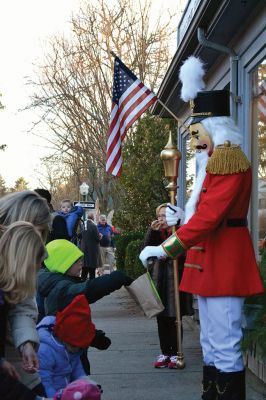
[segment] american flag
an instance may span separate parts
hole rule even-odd
[[[120,176],[122,168],[122,163],[121,144],[125,137],[127,131],[131,126],[149,106],[150,107],[158,98],[126,67],[118,57],[115,57],[114,68],[114,74],[112,100],[112,104],[109,129],[108,133],[106,171],[115,176]]]

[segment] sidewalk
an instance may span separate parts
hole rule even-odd
[[[156,323],[155,319],[148,320],[129,297],[124,287],[118,291],[98,301],[91,306],[93,320],[98,329],[103,329],[112,340],[112,344],[108,350],[102,351],[89,349],[89,357],[91,364],[92,379],[101,384],[104,391],[101,400],[160,400],[164,399],[171,400],[201,400],[201,393],[202,362],[199,341],[199,328],[189,317],[184,320],[184,337],[183,348],[186,366],[184,370],[155,369],[152,364],[156,355],[160,354]],[[252,374],[247,372],[247,400],[266,400],[266,386]]]

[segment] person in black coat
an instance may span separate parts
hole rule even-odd
[[[101,265],[100,252],[100,246],[99,241],[100,243],[101,236],[98,231],[97,227],[94,222],[94,216],[91,212],[87,217],[87,221],[85,223],[85,229],[82,233],[81,240],[81,249],[84,254],[84,258],[82,271],[81,278],[86,279],[89,273],[89,279],[95,279],[95,273],[97,267],[98,269]]]
[[[165,309],[156,317],[157,321],[158,333],[161,349],[161,353],[154,363],[154,368],[163,368],[168,367],[170,370],[176,368],[177,346],[177,334],[175,321],[176,319],[175,301],[174,272],[172,260],[167,257],[154,260],[152,266],[149,267],[149,271],[157,289]],[[151,223],[144,241],[144,246],[155,246],[160,244],[171,235],[171,229],[167,226],[165,214],[166,208],[166,203],[157,207],[156,212],[157,219]],[[181,317],[193,314],[192,302],[192,298],[191,294],[180,292],[180,307]],[[178,267],[179,280],[181,278],[184,266],[184,258],[180,257]]]

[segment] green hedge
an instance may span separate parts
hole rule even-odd
[[[126,232],[117,236],[116,241],[116,266],[118,270],[125,270],[125,264],[126,250],[129,243],[138,239],[143,240],[144,236],[144,232]]]
[[[131,241],[128,245],[126,249],[125,264],[125,270],[126,274],[135,279],[141,275],[145,272],[145,269],[139,259],[139,255],[142,247],[143,241],[142,239],[136,239],[138,240]]]
[[[252,350],[256,348],[256,344],[258,346],[261,357],[266,357],[266,246],[265,246],[262,253],[262,258],[260,264],[260,270],[262,278],[264,285],[264,294],[256,296],[252,296],[247,299],[245,303],[249,306],[253,304],[260,307],[258,309],[253,311],[254,326],[252,330],[247,330],[243,340],[242,347],[245,350]]]

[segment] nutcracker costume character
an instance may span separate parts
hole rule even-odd
[[[145,266],[148,258],[154,256],[160,257],[165,255],[176,258],[186,250],[187,254],[183,276],[180,285],[180,290],[198,295],[199,312],[201,329],[200,338],[203,354],[203,387],[202,400],[245,400],[245,373],[241,350],[242,328],[241,329],[243,304],[246,296],[262,293],[263,289],[247,224],[247,216],[251,191],[251,172],[250,163],[240,148],[241,136],[230,115],[229,92],[224,90],[204,91],[203,77],[204,73],[202,61],[191,56],[182,66],[180,72],[182,87],[181,97],[185,101],[189,101],[192,113],[190,122],[191,144],[196,151],[197,175],[194,188],[185,210],[185,223],[171,236],[159,246],[147,246],[140,254],[141,260]],[[168,218],[174,218],[175,210],[172,206],[168,210]]]

